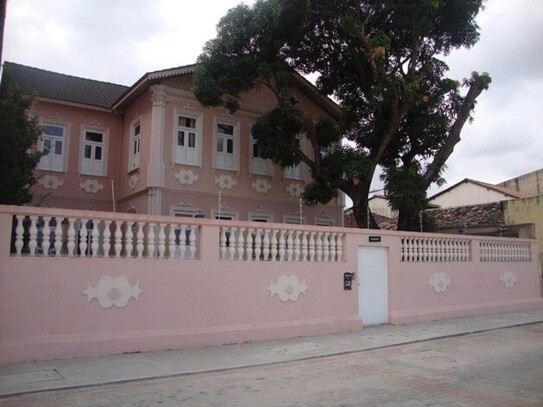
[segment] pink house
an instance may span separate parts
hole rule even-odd
[[[284,170],[259,157],[258,148],[251,136],[251,127],[255,120],[274,105],[271,93],[265,88],[245,95],[240,111],[233,115],[222,109],[208,109],[201,106],[191,92],[192,65],[148,73],[130,87],[70,76],[8,62],[5,66],[24,93],[35,95],[34,111],[43,129],[37,148],[51,151],[38,164],[39,182],[35,189],[34,205],[50,207],[165,215],[335,226],[342,226],[343,196],[324,206],[306,207],[301,204],[300,197],[305,185],[310,179],[309,169],[304,164]],[[324,116],[337,118],[338,109],[332,101],[320,95],[312,85],[300,76],[295,76],[293,91],[304,109],[316,118]],[[310,150],[302,136],[301,143]]]

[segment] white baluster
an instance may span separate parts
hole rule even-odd
[[[316,235],[316,262],[321,262],[322,260],[323,251],[322,250],[322,234],[321,232],[317,232]]]
[[[197,237],[198,227],[193,225],[192,224],[189,228],[190,232],[189,237],[189,255],[190,255],[189,259],[194,260],[192,259],[196,259],[197,245]]]
[[[156,245],[155,241],[156,237],[155,232],[155,228],[156,224],[154,223],[148,223],[147,226],[147,257],[150,258],[156,258],[156,253],[155,251]]]
[[[132,229],[134,225],[132,222],[127,221],[126,223],[125,238],[125,257],[130,258],[134,257],[133,254],[134,243],[133,240],[134,236],[133,229]]]
[[[244,248],[245,243],[244,234],[246,230],[245,228],[239,228],[237,240],[237,252],[236,257],[238,261],[242,261],[244,258],[245,246]]]
[[[336,246],[336,250],[337,254],[336,261],[341,262],[343,259],[343,238],[344,234],[343,233],[339,233],[337,237]]]
[[[326,262],[330,261],[330,234],[329,232],[325,232],[323,236],[323,246],[324,244],[323,252],[324,258],[323,256],[323,261],[327,261]]]
[[[226,227],[221,227],[220,230],[220,258],[221,260],[225,260],[227,259],[227,255],[226,240],[227,242],[226,233]]]
[[[137,221],[136,226],[136,258],[140,259],[143,258],[144,252],[144,224]]]
[[[300,237],[300,261],[304,262],[307,261],[308,251],[308,243],[307,239],[308,233],[307,231],[302,231]]]
[[[159,230],[158,235],[158,258],[163,259],[166,248],[165,243],[165,234],[164,230],[165,224],[161,222],[158,226]]]
[[[237,239],[239,233],[238,232],[238,228],[233,227],[235,228],[231,228],[231,232],[230,232],[228,248],[229,257],[231,260],[235,260],[236,258],[237,244],[238,244]]]
[[[316,233],[314,232],[310,232],[309,235],[309,261],[311,262],[315,261],[315,253],[316,255],[315,248],[315,237]]]
[[[167,225],[169,229],[168,240],[168,255],[169,259],[175,259],[176,241],[175,243],[176,238],[175,233],[176,229],[176,225],[172,224]]]
[[[264,262],[269,260],[270,252],[270,242],[269,235],[270,231],[264,228],[263,233],[263,258]]]
[[[15,216],[17,223],[17,225],[15,229],[16,234],[15,247],[15,255],[19,256],[22,255],[22,251],[24,244],[24,224],[23,224],[25,217],[22,215],[17,215]]]
[[[29,251],[28,256],[35,256],[36,254],[37,242],[37,231],[38,233],[37,224],[38,216],[30,216],[29,240],[28,247],[29,247]]]
[[[55,256],[61,256],[62,244],[63,244],[62,227],[62,219],[58,217],[55,217],[55,224],[56,224],[54,232],[55,237],[54,244],[55,252]]]
[[[104,220],[103,242],[103,246],[104,256],[106,258],[110,256],[111,242],[111,230],[110,228],[112,221],[108,220]]]
[[[115,252],[115,256],[116,258],[120,258],[121,257],[122,247],[122,228],[123,222],[121,221],[117,221],[114,223],[115,229],[114,236],[115,240],[114,247]]]
[[[288,261],[293,261],[293,239],[292,234],[293,236],[293,231],[287,231],[286,251],[286,256],[285,260]]]
[[[92,228],[91,237],[92,240],[91,245],[91,249],[90,256],[95,257],[99,257],[99,256],[98,252],[100,243],[99,240],[99,225],[101,222],[97,220],[94,220],[92,224]]]
[[[51,235],[51,229],[50,225],[51,217],[47,216],[42,216],[43,222],[43,227],[42,231],[43,237],[41,246],[41,250],[39,250],[39,254],[42,255],[46,256],[49,254],[50,250],[51,243],[50,239]]]
[[[291,260],[294,261],[299,261],[300,257],[300,251],[301,253],[300,246],[300,231],[292,231],[293,245],[293,256]]]
[[[80,222],[79,241],[80,243],[79,248],[79,252],[81,256],[85,257],[88,243],[87,242],[87,220],[81,218]]]
[[[261,247],[262,249],[262,239],[261,235],[262,231],[261,229],[256,229],[255,236],[255,255],[254,259],[259,262],[261,259],[260,257],[262,252]]]
[[[73,257],[76,255],[75,248],[76,244],[75,243],[75,233],[76,235],[75,227],[76,219],[74,218],[68,218],[68,229],[67,233],[68,237],[67,248],[67,256],[69,257]]]
[[[283,261],[285,258],[285,233],[288,233],[284,230],[280,230],[279,233],[279,261]]]
[[[270,239],[271,243],[271,261],[277,261],[278,247],[277,232],[276,228],[271,230],[271,235]]]

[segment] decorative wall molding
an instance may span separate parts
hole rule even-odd
[[[179,180],[179,182],[183,185],[191,185],[197,182],[199,178],[192,170],[182,169],[175,173],[175,178]]]
[[[128,184],[130,190],[134,190],[136,187],[139,181],[139,175],[137,174],[133,174],[129,177]]]
[[[104,189],[104,185],[99,182],[98,180],[92,179],[87,179],[83,182],[80,182],[79,187],[83,190],[88,193],[93,193],[95,194]]]
[[[102,127],[102,126],[101,122],[97,119],[93,119],[89,124],[92,126],[97,127]]]
[[[128,279],[124,276],[113,278],[109,276],[103,276],[98,282],[97,286],[93,286],[89,283],[87,283],[87,288],[83,292],[87,297],[88,302],[95,298],[98,300],[99,305],[103,308],[109,308],[113,306],[120,307],[126,307],[131,297],[138,301],[140,294],[144,292],[139,287],[139,281],[133,287],[129,284]]]
[[[513,288],[517,280],[516,274],[510,271],[506,271],[502,273],[500,280],[505,287],[506,288]]]
[[[304,187],[300,184],[296,183],[292,183],[288,185],[286,189],[289,194],[294,197],[300,197],[304,190]]]
[[[275,284],[272,280],[268,288],[272,297],[277,294],[277,295],[281,302],[293,301],[297,301],[300,294],[304,294],[308,288],[304,279],[301,283],[296,275],[285,276],[287,275],[281,275]]]
[[[269,190],[273,189],[272,188],[272,184],[268,181],[264,179],[255,179],[252,183],[252,188],[257,192],[266,194]]]
[[[230,189],[237,185],[237,180],[236,180],[230,175],[221,174],[221,175],[215,177],[215,183],[221,187],[222,188],[226,189]]]
[[[47,174],[42,176],[38,179],[37,183],[41,185],[46,189],[50,189],[55,190],[64,185],[64,181],[56,176],[54,175]]]
[[[63,120],[63,117],[58,114],[60,113],[56,112],[52,114],[49,117],[54,120],[59,121]]]
[[[450,276],[442,272],[435,272],[429,280],[428,283],[434,290],[437,293],[442,293],[446,292],[448,288],[451,284],[451,280]]]

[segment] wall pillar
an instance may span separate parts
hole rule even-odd
[[[151,87],[152,93],[152,113],[151,124],[150,147],[150,159],[147,176],[149,189],[148,208],[148,214],[161,215],[162,189],[164,185],[164,177],[165,169],[163,153],[164,153],[165,116],[166,96],[166,86],[162,85],[155,85]]]

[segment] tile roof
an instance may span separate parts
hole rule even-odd
[[[114,102],[130,88],[126,86],[77,77],[58,73],[14,63],[5,61],[3,69],[7,69],[12,80],[19,84],[22,93],[34,95],[37,97],[45,98],[103,108],[111,109]]]
[[[503,219],[502,210],[500,202],[493,202],[493,203],[470,205],[446,208],[428,210],[424,213],[435,220],[437,229],[443,229],[479,226],[497,226],[501,224]]]
[[[479,181],[467,178],[443,190],[428,198],[429,202],[430,201],[442,195],[451,191],[460,185],[464,183],[469,183],[477,185],[500,193],[513,198],[523,198],[527,197],[525,194],[514,189],[504,187],[486,183]]]

